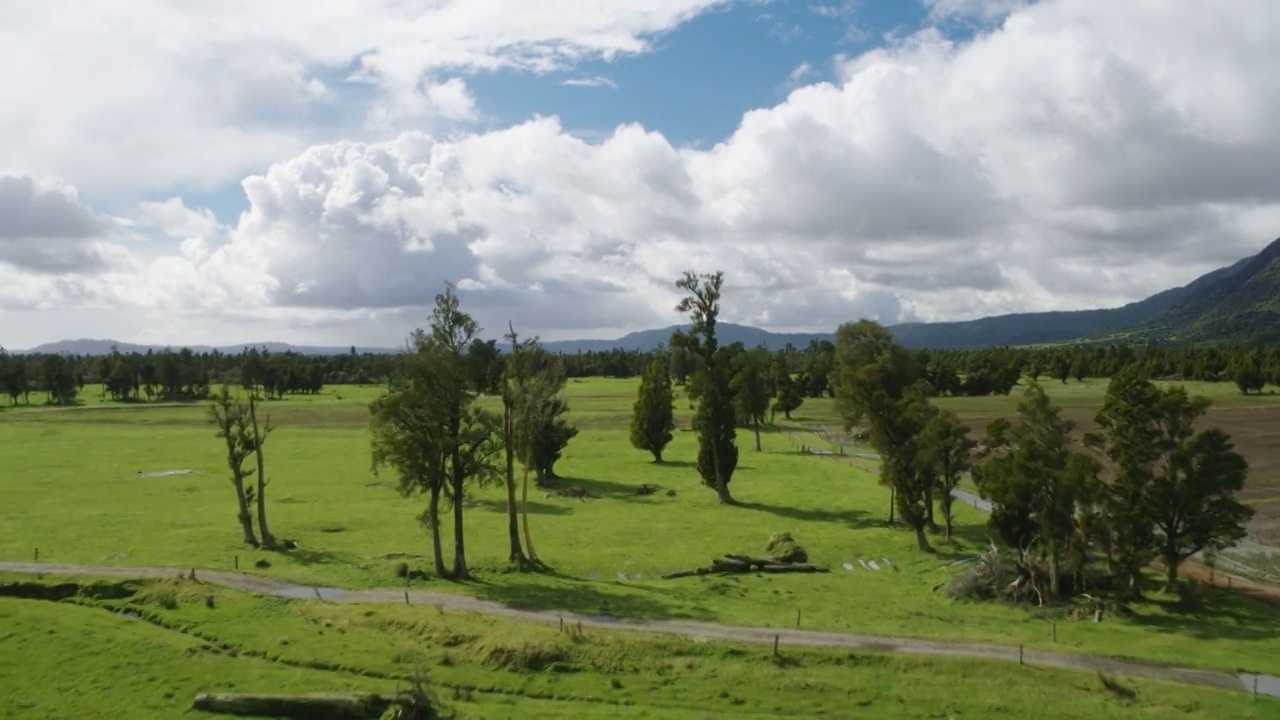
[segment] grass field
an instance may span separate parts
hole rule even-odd
[[[758,454],[746,432],[738,433],[743,460],[731,486],[742,507],[721,507],[695,475],[693,433],[680,431],[661,467],[628,445],[626,427],[636,386],[633,381],[592,379],[568,384],[572,419],[582,430],[557,468],[566,483],[583,484],[595,497],[587,502],[538,496],[531,506],[535,542],[555,573],[535,575],[507,572],[503,494],[497,487],[477,492],[467,504],[468,556],[479,577],[475,583],[419,582],[432,590],[466,593],[515,605],[624,617],[679,618],[759,626],[794,626],[798,612],[805,627],[940,639],[968,639],[1280,674],[1280,618],[1274,609],[1230,594],[1212,592],[1203,611],[1188,611],[1157,594],[1130,619],[1114,616],[1099,624],[1012,607],[951,601],[934,589],[987,541],[982,513],[959,506],[958,545],[920,555],[909,532],[884,525],[889,495],[876,481],[873,461],[846,456],[843,461],[800,453],[796,442],[819,446],[835,419],[830,401],[807,401],[789,430],[768,432]],[[0,485],[0,561],[44,561],[109,565],[158,565],[230,569],[238,558],[241,569],[307,583],[348,587],[396,586],[390,553],[429,554],[427,536],[416,520],[424,500],[399,497],[394,479],[370,474],[366,405],[379,389],[344,386],[268,404],[278,431],[267,443],[270,513],[275,534],[296,539],[301,547],[289,553],[256,552],[239,545],[232,492],[219,446],[200,405],[120,406],[88,402],[84,407],[0,411],[0,445],[7,449]],[[714,577],[660,580],[658,574],[696,566],[725,552],[761,552],[770,532],[791,531],[816,561],[833,566],[831,575]],[[1251,460],[1280,434],[1271,420],[1278,406],[1271,396],[1245,398],[1210,385],[1219,405],[1213,416],[1256,429],[1257,441],[1238,438]],[[1073,415],[1091,415],[1106,383],[1072,384],[1048,389]],[[975,423],[1012,411],[1017,398],[943,400]],[[253,634],[257,610],[229,616],[218,632]],[[878,573],[863,569],[858,558],[892,561]],[[62,605],[28,609],[20,612],[63,615]],[[316,678],[301,672],[287,686],[302,688]],[[649,497],[634,493],[642,482],[664,490]],[[678,399],[679,423],[687,428],[687,405]],[[189,475],[147,476],[166,470],[192,470]],[[962,664],[936,661],[953,675]],[[103,624],[100,632],[120,634],[119,625]],[[990,669],[993,684],[1007,671]],[[893,687],[894,671],[879,680]]]
[[[265,599],[183,580],[87,584],[81,597],[57,602],[0,598],[0,715],[7,717],[97,717],[168,718],[180,715],[197,692],[292,692],[395,691],[421,668],[439,697],[464,718],[554,717],[669,718],[761,717],[998,718],[1094,719],[1174,716],[1191,719],[1276,717],[1280,702],[1235,692],[1124,680],[1120,691],[1108,690],[1097,676],[987,662],[888,656],[871,653],[785,651],[775,657],[768,648],[588,632],[580,634],[457,613],[391,605],[372,609],[308,601]]]

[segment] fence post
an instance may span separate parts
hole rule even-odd
[[[234,569],[238,570],[239,566],[238,555],[234,555],[233,558]]]
[[[1055,644],[1057,636],[1056,631],[1056,621],[1052,621],[1052,640]]]
[[[408,593],[407,589],[404,593],[404,596],[406,605],[410,605],[409,591]]]
[[[1024,664],[1023,660],[1024,650],[1023,645],[1019,644],[1019,661],[1020,665]]]
[[[801,625],[801,610],[797,608],[796,619],[796,626],[798,629]]]
[[[773,655],[776,656],[778,655],[779,644],[780,636],[775,634],[775,638],[773,644]],[[1255,697],[1256,695],[1256,678],[1255,680]]]
[[[37,546],[34,551],[34,562],[39,562],[39,549]]]

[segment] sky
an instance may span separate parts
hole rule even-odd
[[[449,282],[491,338],[508,327],[547,339],[605,337],[681,322],[675,281],[685,270],[725,272],[722,319],[782,331],[825,331],[865,316],[886,323],[967,319],[1000,313],[1116,306],[1174,286],[1258,251],[1280,232],[1280,4],[1270,0],[722,0],[225,0],[213,4],[174,0],[45,0],[0,6],[0,345],[17,350],[72,337],[161,344],[235,344],[243,342],[394,346],[426,321],[433,299]]]

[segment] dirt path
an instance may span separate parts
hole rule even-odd
[[[1236,690],[1254,691],[1253,675],[1154,664],[1136,661],[981,643],[940,641],[778,628],[758,628],[683,621],[626,619],[542,610],[524,610],[463,595],[416,590],[409,591],[385,589],[361,590],[306,586],[251,574],[195,569],[197,580],[257,594],[345,603],[403,603],[407,597],[411,604],[434,606],[534,622],[579,624],[583,627],[668,634],[700,640],[716,640],[768,644],[777,639],[781,645],[844,648],[1020,662],[1026,664]],[[172,578],[186,575],[189,569],[154,567],[108,567],[67,564],[23,563],[0,563],[0,571],[29,574],[106,576],[136,578]],[[1258,676],[1257,693],[1280,697],[1280,677]]]

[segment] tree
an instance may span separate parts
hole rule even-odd
[[[1061,417],[1060,407],[1054,406],[1039,384],[1031,383],[1018,407],[1019,418],[1015,425],[1000,419],[990,425],[985,443],[992,456],[973,469],[973,476],[982,494],[994,507],[988,524],[1023,555],[1034,554],[1047,563],[1051,595],[1059,595],[1063,560],[1077,530],[1077,514],[1093,501],[1099,464],[1090,457],[1071,449],[1071,433],[1075,423]]]
[[[1086,443],[1102,453],[1110,460],[1112,469],[1110,481],[1100,486],[1098,502],[1102,518],[1102,540],[1112,571],[1122,582],[1121,590],[1135,597],[1140,595],[1141,570],[1154,554],[1154,528],[1144,510],[1144,502],[1154,478],[1155,465],[1160,455],[1159,438],[1162,433],[1154,413],[1159,401],[1157,388],[1138,372],[1126,372],[1111,379],[1101,408],[1094,419],[1102,432],[1085,436]]]
[[[881,483],[891,489],[891,519],[894,507],[915,533],[918,547],[924,553],[932,550],[925,533],[928,516],[928,494],[934,483],[934,468],[921,448],[923,432],[934,412],[921,386],[922,371],[914,357],[897,343],[885,327],[869,319],[846,324],[837,329],[836,350],[836,400],[847,430],[861,423],[867,424],[870,443],[881,458]]]
[[[521,419],[527,426],[527,430],[519,435],[518,451],[521,462],[535,473],[536,483],[541,486],[556,478],[554,467],[569,442],[579,431],[562,416],[569,410],[568,402],[557,394],[564,388],[565,378],[563,372],[555,358],[544,352],[536,376],[537,384],[530,390]]]
[[[673,408],[674,399],[672,381],[668,366],[659,359],[652,360],[642,378],[633,409],[630,431],[630,441],[634,448],[651,452],[655,463],[663,463],[662,455],[665,448],[674,438],[673,431],[675,427]]]
[[[565,386],[566,379],[562,363],[534,341],[528,341],[520,356],[523,366],[520,385],[512,408],[516,419],[514,437],[516,454],[523,466],[522,487],[522,512],[525,542],[530,559],[537,562],[538,558],[533,542],[528,518],[528,488],[530,471],[534,472],[540,484],[554,476],[553,466],[564,446],[578,431],[560,417],[568,408],[567,403],[558,396]]]
[[[400,372],[391,377],[386,394],[370,403],[374,472],[387,465],[397,470],[402,494],[426,491],[431,496],[424,521],[431,528],[437,574],[460,580],[470,577],[465,556],[463,501],[468,482],[484,483],[499,476],[495,457],[499,449],[500,421],[490,413],[476,407],[464,353],[480,331],[473,319],[462,310],[450,285],[436,297],[429,333],[418,328],[411,337],[411,349]],[[447,500],[453,512],[454,538],[454,561],[451,573],[445,573],[439,533],[439,511],[441,498]]]
[[[698,404],[693,424],[699,438],[698,469],[704,484],[715,489],[720,503],[727,504],[735,503],[728,488],[738,461],[735,420],[726,355],[718,346],[716,330],[723,279],[723,272],[699,276],[690,270],[676,283],[676,287],[689,293],[677,306],[677,311],[690,313],[692,325],[684,344],[703,361],[695,373],[699,380]]]
[[[495,391],[503,383],[505,365],[495,340],[484,341],[477,338],[470,343],[467,350],[467,363],[469,375],[475,391],[482,394],[487,394]],[[514,343],[514,328],[509,325],[510,332],[507,337]]]
[[[238,512],[237,517],[242,527],[245,543],[258,547],[259,543],[255,533],[249,507],[254,491],[245,485],[245,480],[254,474],[254,468],[244,467],[249,456],[254,453],[256,444],[247,405],[243,401],[232,397],[225,384],[209,406],[209,422],[217,427],[215,435],[225,441],[228,466],[236,493]]]
[[[507,495],[509,550],[509,562],[523,563],[526,559],[520,540],[514,469],[514,461],[516,446],[516,413],[517,395],[521,388],[521,374],[524,368],[520,352],[521,348],[514,326],[509,321],[509,331],[505,336],[511,343],[511,353],[505,360],[502,384],[504,465],[504,477]],[[477,368],[479,358],[483,358],[487,353],[483,348],[477,349],[478,340],[473,342],[469,351],[470,369],[474,383],[482,374]],[[488,378],[488,368],[483,371],[483,377]]]
[[[1152,556],[1159,554],[1166,563],[1166,589],[1173,589],[1181,561],[1202,549],[1221,550],[1244,536],[1244,526],[1254,511],[1233,498],[1242,487],[1249,469],[1244,458],[1235,452],[1228,436],[1216,428],[1197,432],[1194,426],[1210,406],[1204,397],[1189,397],[1182,386],[1160,390],[1141,373],[1127,372],[1113,378],[1096,419],[1101,432],[1087,439],[1113,462],[1114,476],[1103,492],[1103,508],[1109,553],[1133,596],[1139,593],[1140,570]]]
[[[803,404],[804,395],[784,362],[780,362],[775,365],[774,372],[774,383],[776,395],[773,407],[774,412],[782,412],[787,420],[791,420],[791,412],[795,411]]]
[[[275,546],[275,538],[269,530],[265,502],[266,479],[264,454],[262,448],[267,438],[274,430],[268,413],[264,424],[260,426],[257,419],[255,398],[250,393],[248,407],[252,430],[253,449],[256,457],[257,471],[257,486],[255,495],[259,530],[261,537],[261,541],[264,546],[271,547]]]
[[[1234,372],[1234,380],[1241,393],[1260,392],[1266,386],[1267,379],[1265,374],[1257,363],[1251,359],[1240,361]]]
[[[66,357],[56,354],[51,354],[43,357],[38,367],[40,387],[47,392],[49,404],[67,405],[73,402],[77,394],[76,378],[73,365]]]
[[[969,436],[969,428],[961,423],[956,415],[948,410],[942,410],[932,416],[924,431],[923,448],[933,466],[939,503],[945,523],[945,542],[950,543],[953,538],[953,518],[952,507],[954,499],[951,493],[958,485],[962,477],[970,468],[971,454],[976,444]]]
[[[760,429],[765,413],[770,407],[769,386],[767,375],[770,370],[770,357],[768,351],[761,348],[743,352],[735,358],[735,371],[730,383],[733,399],[736,418],[740,424],[752,426],[754,430],[756,451],[762,451]]]

